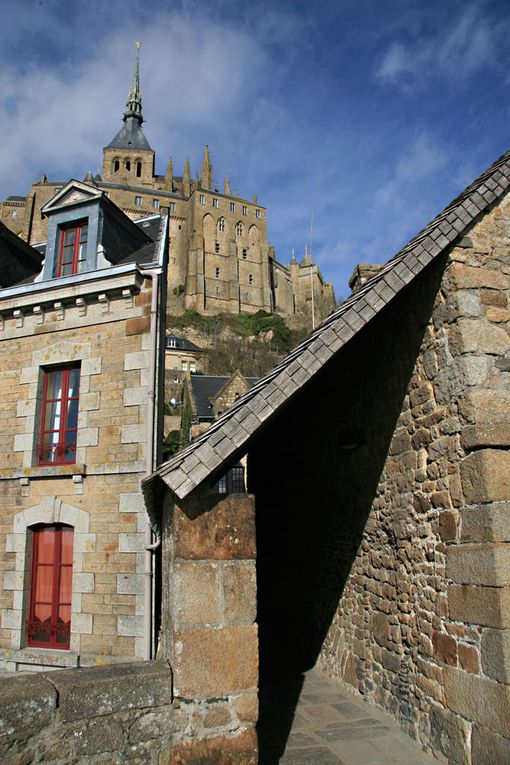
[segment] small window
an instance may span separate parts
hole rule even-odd
[[[88,221],[84,221],[74,222],[71,226],[61,227],[60,232],[59,250],[57,263],[56,276],[60,277],[79,273],[85,269],[88,233]]]
[[[242,223],[240,222],[239,221],[236,225],[236,232],[237,236],[243,236],[244,228]]]
[[[53,465],[75,463],[76,459],[80,373],[80,366],[68,366],[64,367],[55,367],[43,370],[41,411],[39,444],[36,451],[39,465]]]
[[[142,173],[142,162],[140,161],[139,160],[136,164],[136,177],[141,177]]]
[[[174,202],[170,202],[169,205],[169,211],[174,212],[175,212],[176,206]]]
[[[218,208],[219,206],[219,202],[217,198],[213,198],[212,201],[212,205],[214,208]]]
[[[245,493],[245,484],[244,467],[241,465],[236,465],[219,478],[218,481],[211,486],[213,492],[221,494],[240,493]],[[218,418],[223,412],[218,412]]]
[[[196,373],[196,363],[195,361],[191,361],[189,365],[190,372],[192,373]]]
[[[128,172],[132,171],[131,170],[131,164],[130,160],[126,160],[125,163],[125,167]]]
[[[225,225],[226,223],[224,218],[223,217],[219,219],[218,224],[218,231],[223,232],[225,231]]]
[[[249,274],[249,285],[253,285],[254,279],[252,274]]]
[[[218,280],[220,277],[220,269],[221,268],[217,267],[215,269],[215,276]]]
[[[218,254],[220,253],[220,244],[217,240],[215,243],[215,253]]]
[[[65,525],[47,525],[35,528],[32,532],[32,564],[29,615],[26,626],[28,646],[67,649],[70,644],[73,552],[73,528]]]
[[[205,205],[205,195],[201,194],[199,196],[199,201],[201,205]]]
[[[235,212],[236,208],[236,206],[234,202],[230,202],[230,210],[231,212]]]
[[[248,209],[246,205],[243,205],[242,208],[242,213],[243,215],[247,215],[248,213]]]
[[[246,260],[247,258],[247,250],[248,249],[244,248],[242,250],[242,256],[243,260]]]
[[[183,372],[187,372],[188,365],[186,360],[182,360],[181,363],[181,371]]]
[[[152,201],[152,205],[154,209],[160,209],[160,200],[158,199],[153,199]]]
[[[119,171],[120,167],[120,163],[119,160],[115,160],[113,169],[115,173]]]
[[[167,348],[177,348],[177,338],[175,337],[167,337]]]
[[[255,214],[256,218],[259,219],[261,218],[261,213],[260,209],[256,209]]]
[[[244,485],[244,468],[241,466],[236,466],[231,469],[231,493],[244,493],[245,488]]]
[[[142,197],[140,196],[135,196],[135,205],[140,206],[142,205]]]

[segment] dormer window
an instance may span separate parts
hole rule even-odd
[[[55,276],[60,277],[79,273],[85,269],[88,231],[88,220],[73,222],[72,226],[60,227],[60,231],[57,272]]]

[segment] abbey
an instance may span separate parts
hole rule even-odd
[[[232,193],[228,175],[220,191],[215,182],[209,149],[206,145],[200,173],[193,179],[189,159],[185,163],[182,176],[175,175],[172,160],[168,160],[165,176],[155,173],[155,153],[144,134],[138,56],[123,118],[123,127],[104,149],[102,173],[94,176],[89,172],[84,180],[101,190],[132,219],[169,212],[168,312],[172,314],[180,313],[185,309],[193,309],[205,314],[266,311],[280,314],[296,324],[306,324],[325,317],[335,306],[333,286],[324,282],[321,272],[307,253],[299,263],[293,255],[288,265],[279,264],[267,237],[265,207],[258,203],[256,196],[250,201]],[[0,204],[0,221],[30,244],[46,241],[46,220],[40,213],[41,207],[69,180],[52,181],[43,176],[31,189],[26,197],[12,196]]]

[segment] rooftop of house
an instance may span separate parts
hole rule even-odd
[[[208,430],[188,447],[160,466],[143,484],[148,507],[154,524],[158,523],[154,499],[162,481],[179,498],[184,498],[208,478],[247,451],[251,439],[265,422],[274,415],[283,404],[300,389],[347,343],[435,258],[464,236],[468,227],[472,224],[508,191],[510,184],[510,152],[507,152],[485,171],[414,237],[384,266],[342,304],[277,366],[257,383],[220,417]]]
[[[214,418],[213,409],[211,401],[220,391],[233,377],[233,375],[222,376],[212,375],[191,375],[190,382],[196,410],[196,416],[201,420],[211,420]],[[244,377],[250,388],[257,382],[259,378],[253,377]]]

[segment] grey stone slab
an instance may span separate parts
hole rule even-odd
[[[280,761],[280,765],[312,765],[313,762],[316,765],[347,765],[346,762],[335,754],[329,749],[322,747],[308,747],[306,748],[297,749],[286,751]]]

